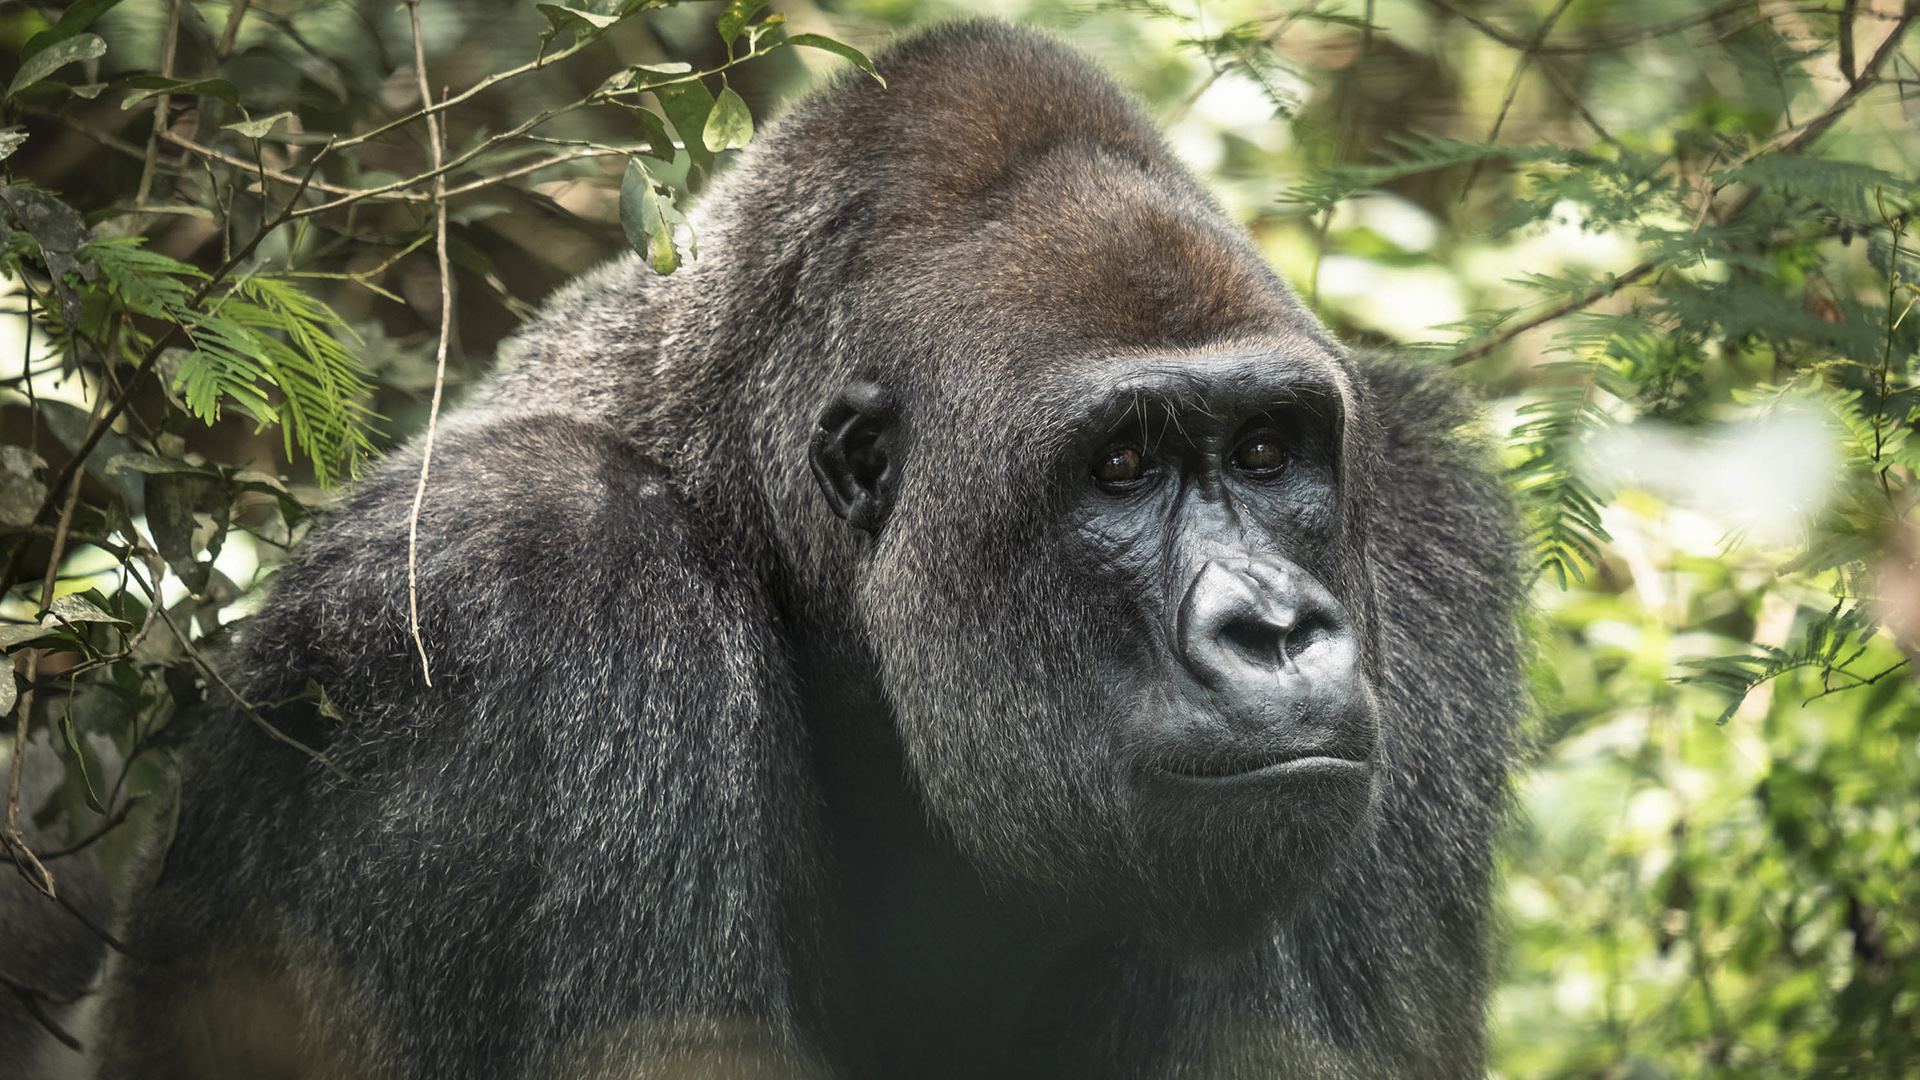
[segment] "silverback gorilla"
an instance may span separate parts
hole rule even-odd
[[[97,1077],[622,1080],[674,1077],[1446,1078],[1481,1075],[1490,874],[1521,690],[1515,613],[1522,587],[1512,518],[1457,394],[1427,375],[1347,353],[1301,305],[1111,82],[1050,40],[994,24],[963,24],[907,40],[880,60],[889,88],[851,77],[790,110],[718,182],[700,219],[701,258],[668,279],[624,258],[566,288],[519,336],[499,374],[443,426],[420,524],[419,604],[434,680],[425,685],[407,629],[407,531],[419,451],[397,454],[318,528],[227,661],[251,701],[287,701],[317,680],[345,717],[281,705],[268,718],[332,758],[335,774],[215,703],[188,750],[178,831],[128,915],[89,1029]]]

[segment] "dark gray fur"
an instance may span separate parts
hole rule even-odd
[[[1073,922],[1075,886],[1132,857],[1084,779],[1075,733],[1099,690],[1083,653],[1108,633],[1076,568],[1051,565],[1045,461],[1053,435],[1034,426],[1078,357],[1256,341],[1280,356],[1331,346],[1310,317],[1108,80],[1049,40],[994,24],[966,24],[919,36],[880,58],[890,89],[849,76],[767,128],[707,197],[697,261],[665,280],[624,258],[570,285],[519,336],[495,380],[442,424],[420,525],[419,612],[434,676],[426,688],[407,630],[406,538],[419,447],[394,455],[342,503],[282,574],[227,665],[252,701],[280,701],[319,681],[349,717],[344,725],[292,706],[270,717],[333,759],[345,782],[225,708],[210,708],[190,748],[178,834],[121,927],[132,956],[112,961],[94,1049],[100,1077],[568,1077],[906,1075],[884,1044],[915,1002],[871,991],[871,941],[904,941],[907,970],[1013,953]],[[1511,516],[1456,390],[1391,362],[1349,357],[1347,471],[1356,522],[1344,556],[1371,585],[1367,654],[1381,708],[1384,798],[1323,887],[1257,943],[1182,949],[1178,899],[1115,887],[1101,902],[1141,907],[1141,929],[1101,935],[1041,978],[1013,1054],[980,1074],[1116,1077],[1467,1077],[1481,1074],[1491,860],[1522,697],[1514,616],[1521,590]],[[807,467],[812,427],[851,379],[878,374],[900,403],[909,463],[888,525],[871,539],[831,515]],[[915,933],[905,913],[945,906],[980,918]],[[898,835],[911,838],[917,867],[872,877]],[[898,787],[849,819],[837,792]]]

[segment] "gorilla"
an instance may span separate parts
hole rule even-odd
[[[507,347],[500,371],[442,426],[419,524],[418,601],[429,684],[408,627],[408,522],[421,450],[398,453],[345,500],[284,570],[225,665],[260,719],[215,698],[194,722],[177,825],[128,909],[85,1030],[93,1077],[624,1080],[675,1077],[1451,1078],[1482,1075],[1492,851],[1504,814],[1514,726],[1525,710],[1517,616],[1524,582],[1514,520],[1463,395],[1427,373],[1344,350],[1270,269],[1115,85],[1054,41],[999,24],[967,23],[923,33],[880,57],[885,89],[856,73],[790,110],[716,184],[699,217],[700,259],[665,279],[628,256],[569,285]],[[324,754],[324,764],[261,731],[260,718]]]

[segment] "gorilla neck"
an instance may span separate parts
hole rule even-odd
[[[1102,933],[1096,922],[1071,911],[1046,910],[1025,896],[988,887],[970,861],[929,824],[927,808],[912,787],[890,720],[872,689],[836,680],[809,687],[807,702],[833,860],[828,895],[831,956],[823,958],[826,1039],[858,1077],[945,1077],[1089,1075],[1086,1048],[1071,1022],[1090,1003],[1114,990],[1113,935]]]

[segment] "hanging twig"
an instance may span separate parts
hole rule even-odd
[[[433,167],[433,200],[441,306],[434,386],[422,451],[416,489],[408,520],[408,562],[407,595],[410,632],[419,654],[425,685],[432,686],[429,659],[420,628],[418,609],[417,571],[418,523],[427,485],[434,441],[442,399],[453,312],[452,281],[446,242],[447,213],[445,175],[442,169],[443,141],[439,115],[430,109],[425,111]],[[412,30],[417,81],[423,107],[431,103],[420,24],[419,0],[407,0]]]

